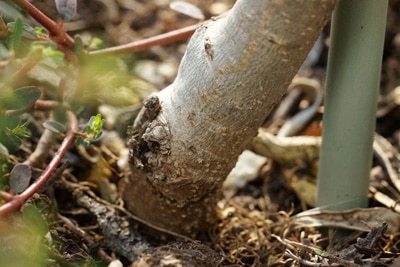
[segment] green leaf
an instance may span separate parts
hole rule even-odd
[[[43,55],[47,57],[49,57],[54,61],[58,63],[63,63],[65,58],[65,56],[63,52],[56,50],[47,48],[43,50]]]
[[[49,231],[47,222],[39,211],[35,206],[30,204],[26,204],[23,208],[22,215],[23,218],[26,223],[33,228],[30,230],[36,234],[43,237]]]
[[[91,50],[99,49],[102,44],[103,44],[103,40],[99,39],[101,38],[94,37],[96,38],[93,38],[90,42],[88,49]]]
[[[93,140],[97,140],[101,137],[102,133],[102,132],[95,134],[93,138]]]
[[[10,186],[16,194],[20,193],[26,189],[29,185],[32,175],[32,171],[29,165],[25,164],[16,164],[13,168],[10,174]]]
[[[24,16],[20,8],[16,5],[10,4],[9,1],[3,1],[5,0],[1,1],[0,2],[0,14],[2,14],[4,20],[7,22],[14,20],[18,17],[22,17]]]
[[[83,145],[86,149],[87,148],[89,147],[91,143],[88,139],[84,139],[83,141]]]
[[[84,48],[84,44],[82,38],[78,35],[74,37],[74,42],[73,51],[77,53],[82,52]]]
[[[10,149],[14,150],[19,147],[22,143],[22,139],[17,136],[12,134],[6,133],[6,141],[8,145],[8,148],[12,148]]]
[[[0,134],[0,139],[1,143],[5,145],[8,149],[13,151],[14,150],[19,147],[22,143],[22,142],[21,138],[28,137],[30,137],[30,133],[27,129],[28,123],[19,124],[18,119],[17,117],[11,116],[2,121],[5,125],[4,129]]]
[[[23,24],[21,19],[19,18],[17,18],[15,22],[11,23],[8,23],[7,26],[12,30],[12,34],[9,38],[9,48],[15,52],[13,53],[18,53],[21,49],[22,48],[22,44],[23,28]]]
[[[58,122],[54,121],[48,121],[50,120],[46,121],[42,124],[44,128],[50,130],[55,133],[65,133],[66,131],[66,129],[64,125]]]
[[[97,128],[101,128],[104,122],[104,118],[103,120],[101,114],[97,114],[95,117],[94,122],[94,126]]]
[[[17,128],[21,123],[18,116],[1,116],[0,114],[0,125],[2,125],[0,132],[0,141],[11,153],[15,151],[21,144],[22,142],[21,138],[13,133],[13,129]]]
[[[13,129],[9,130],[9,134],[10,133],[19,137],[26,137],[26,138],[30,137],[30,133],[31,132],[27,131],[28,122],[26,122],[21,125],[19,125]]]
[[[34,27],[35,33],[38,35],[46,35],[47,33],[47,32],[44,28],[38,27]]]
[[[22,25],[22,35],[21,37],[34,40],[37,39],[37,35],[35,29],[29,25],[24,23]],[[7,24],[8,28],[13,32],[15,31],[16,27],[16,22],[11,22]]]
[[[102,118],[101,114],[97,114],[96,116],[92,116],[89,121],[88,125],[84,128],[83,132],[87,134],[92,135],[92,141],[96,140],[102,133],[102,127],[104,123],[105,120]]]
[[[54,61],[58,63],[63,63],[65,58],[65,56],[63,52],[59,51],[54,43],[52,43],[44,41],[34,41],[32,45],[32,51],[40,51],[41,56],[45,58],[49,58]]]
[[[77,136],[76,140],[78,145],[79,144],[83,144],[86,148],[87,147],[89,146],[91,142],[95,141],[102,136],[102,127],[105,121],[101,116],[101,114],[97,114],[96,116],[92,116],[89,120],[88,124],[83,128],[82,132],[86,135],[84,139],[82,136]]]
[[[38,87],[34,86],[25,86],[27,87],[22,87],[10,92],[9,94],[5,95],[1,102],[4,106],[5,108],[10,110],[14,110],[26,107],[33,106],[35,102],[39,99],[41,95],[41,91]]]
[[[78,145],[82,145],[86,148],[88,148],[90,145],[90,141],[86,138],[82,138],[81,136],[77,136],[76,139],[76,141]]]
[[[51,262],[50,257],[54,258],[54,250],[53,245],[49,246],[49,242],[47,242],[46,235],[49,231],[49,227],[47,222],[37,206],[29,204],[23,206],[22,213],[16,213],[6,219],[0,220],[1,237],[0,256],[0,266],[30,266],[34,267],[43,266],[60,266],[60,264]],[[78,264],[77,266],[84,266]]]

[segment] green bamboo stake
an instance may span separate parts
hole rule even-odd
[[[331,31],[331,41],[328,59],[327,80],[327,87],[323,123],[323,140],[321,150],[318,183],[317,206],[321,209],[341,210],[368,206],[369,171],[371,167],[373,138],[375,127],[375,117],[379,87],[388,0],[339,0],[338,5],[333,15]]]

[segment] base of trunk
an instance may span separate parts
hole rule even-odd
[[[191,199],[189,194],[195,186],[188,185],[186,180],[179,183],[174,183],[173,187],[176,188],[176,193],[187,197],[180,200],[171,199],[162,194],[165,188],[172,187],[161,182],[155,185],[148,180],[143,179],[143,173],[139,174],[135,171],[136,175],[132,176],[128,184],[125,185],[123,196],[128,210],[145,221],[151,224],[169,231],[184,235],[189,237],[194,238],[200,233],[206,232],[213,225],[217,222],[217,204],[220,194],[220,187],[211,189],[203,198]],[[135,176],[140,178],[135,180]]]

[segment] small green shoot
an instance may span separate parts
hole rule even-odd
[[[329,253],[325,251],[318,248],[314,248],[315,255],[316,254],[320,256],[325,258],[329,257]]]
[[[21,138],[26,138],[30,137],[30,132],[28,131],[27,130],[28,123],[26,122],[21,125],[16,126],[15,128],[11,129],[6,128],[6,131],[11,134],[17,136]]]
[[[7,148],[15,148],[21,145],[22,143],[22,138],[25,138],[30,137],[30,133],[27,129],[28,123],[26,122],[22,124],[19,124],[13,128],[5,127],[4,135],[2,135],[0,139],[4,139],[5,140],[1,140],[9,147]],[[10,123],[13,124],[13,122]]]
[[[60,64],[64,64],[65,57],[64,53],[58,50],[57,49],[56,45],[52,43],[44,41],[35,41],[32,45],[32,51],[40,52],[42,58],[49,58],[55,62]]]
[[[99,49],[99,47],[103,44],[103,40],[99,39],[101,38],[94,37],[90,42],[88,49],[91,50]]]
[[[35,30],[36,35],[41,36],[47,36],[48,34],[48,33],[44,28],[38,27],[34,27],[34,32]]]
[[[83,144],[85,148],[86,147],[87,147],[93,142],[100,138],[102,134],[102,127],[105,121],[100,114],[95,115],[97,116],[92,116],[89,121],[87,125],[83,128],[82,133],[82,134],[77,136],[77,144]]]

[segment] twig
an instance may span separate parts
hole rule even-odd
[[[157,45],[163,45],[176,42],[177,41],[186,39],[190,37],[194,32],[199,25],[197,24],[180,29],[169,32],[137,41],[122,45],[89,52],[90,55],[104,55],[116,53],[131,53],[145,50]]]
[[[141,253],[149,252],[153,247],[141,233],[137,229],[137,227],[133,227],[130,220],[124,216],[120,216],[118,212],[113,205],[102,203],[88,194],[90,191],[81,185],[72,183],[64,179],[60,185],[70,191],[76,202],[80,206],[86,209],[95,216],[100,230],[103,235],[103,246],[126,258],[131,261],[135,261],[139,257]],[[107,203],[103,199],[102,202]]]
[[[189,38],[195,31],[199,25],[206,23],[211,20],[215,20],[217,18],[212,18],[206,21],[202,21],[198,24],[193,25],[189,26],[162,34],[137,41],[122,45],[89,52],[90,55],[100,55],[116,53],[131,53],[146,50],[154,46],[159,45],[164,45],[172,43]],[[222,18],[226,16],[229,11],[228,11],[218,15],[218,18]]]
[[[54,36],[56,43],[62,44],[71,49],[74,45],[74,39],[68,35],[63,28],[51,19],[49,18],[27,0],[16,0],[17,4],[19,5],[30,15],[38,22],[48,30],[51,36]]]
[[[51,100],[43,100],[40,99],[36,100],[34,108],[37,110],[46,111],[54,109],[62,105],[59,101]],[[67,107],[66,105],[63,106]]]
[[[195,240],[191,238],[163,228],[150,223],[133,214],[128,211],[123,207],[110,203],[107,201],[95,195],[92,191],[85,188],[80,185],[74,185],[71,183],[65,181],[64,185],[68,185],[71,188],[78,187],[79,189],[78,191],[83,193],[84,192],[91,198],[95,201],[102,205],[104,205],[108,207],[111,207],[123,213],[127,216],[136,221],[146,226],[162,233],[163,233],[179,238],[183,240],[187,240],[193,242],[195,242]]]
[[[58,215],[58,216],[69,229],[80,238],[84,240],[88,246],[89,247],[97,247],[97,250],[96,250],[98,254],[105,262],[109,263],[114,260],[113,259],[113,258],[106,253],[103,248],[99,247],[97,242],[93,240],[93,238],[89,235],[82,229],[74,224],[71,220],[59,214]]]
[[[48,129],[45,129],[42,134],[34,151],[28,158],[24,163],[25,164],[36,167],[43,163],[45,159],[46,159],[53,144],[55,140],[55,133]]]
[[[75,115],[72,111],[67,111],[67,117],[69,125],[69,130],[55,155],[41,175],[23,192],[19,195],[15,195],[11,200],[0,207],[0,217],[4,216],[8,214],[21,208],[23,204],[39,190],[48,180],[56,169],[61,160],[68,149],[69,146],[74,142],[75,138],[75,134],[78,130],[78,124],[77,119]]]

